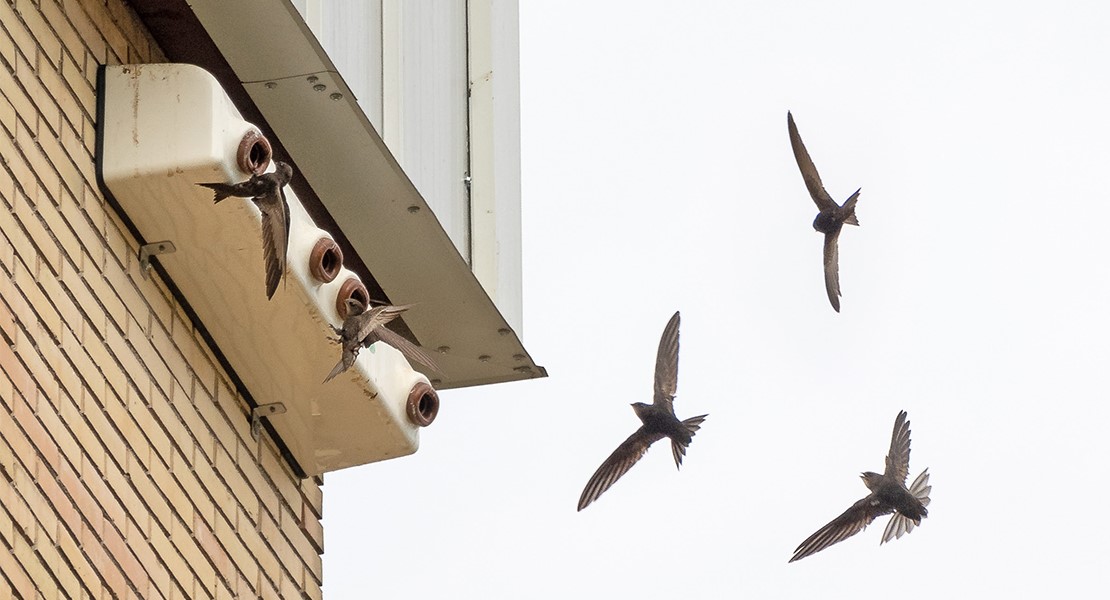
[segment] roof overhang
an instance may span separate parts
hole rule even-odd
[[[213,73],[246,119],[258,126],[274,146],[274,155],[293,164],[297,175],[291,185],[317,225],[330,232],[343,249],[345,265],[360,276],[375,299],[401,304],[418,304],[403,320],[419,344],[443,352],[436,357],[444,374],[428,373],[437,389],[546,377],[546,371],[532,360],[520,339],[491,300],[426,203],[392,155],[297,10],[286,0],[132,0],[132,4],[170,60],[195,64]]]

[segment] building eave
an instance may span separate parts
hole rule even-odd
[[[260,128],[273,144],[275,156],[291,161],[297,174],[292,186],[316,224],[331,233],[343,249],[345,265],[360,276],[374,299],[418,304],[403,320],[413,338],[426,347],[444,350],[437,358],[445,374],[428,373],[436,387],[447,388],[504,382],[547,376],[543,368],[535,364],[519,338],[487,294],[426,203],[379,136],[318,41],[289,0],[134,0],[130,2],[171,61],[197,64],[214,74],[245,118]]]

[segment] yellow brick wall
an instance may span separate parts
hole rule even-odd
[[[97,65],[162,61],[160,51],[123,0],[0,0],[0,575],[0,597],[146,598],[321,597],[321,492],[315,482],[294,478],[265,435],[260,443],[250,437],[245,404],[162,282],[143,280],[136,257],[137,244],[96,188],[94,163]]]

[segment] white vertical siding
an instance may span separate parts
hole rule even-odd
[[[385,104],[396,102],[400,107],[399,113],[400,150],[391,147],[403,167],[434,212],[462,255],[469,261],[471,244],[469,201],[465,182],[468,172],[466,30],[466,0],[386,0],[400,5],[399,44],[400,87],[396,97],[385,96]]]
[[[469,20],[470,135],[472,252],[471,268],[504,317],[522,335],[521,189],[520,171],[519,36],[517,0],[470,0],[468,4]]]
[[[320,18],[320,30],[315,30],[320,42],[352,91],[374,127],[381,134],[382,126],[382,0],[331,0],[322,4]]]
[[[293,0],[386,144],[434,212],[459,251],[517,334],[522,333],[521,285],[518,0]]]

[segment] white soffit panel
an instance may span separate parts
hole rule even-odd
[[[420,306],[406,314],[405,322],[423,346],[444,350],[436,359],[446,374],[435,384],[438,389],[501,382],[547,376],[543,368],[536,365],[428,207],[378,135],[296,9],[286,0],[196,0],[190,6],[302,173],[393,304],[416,303]]]

